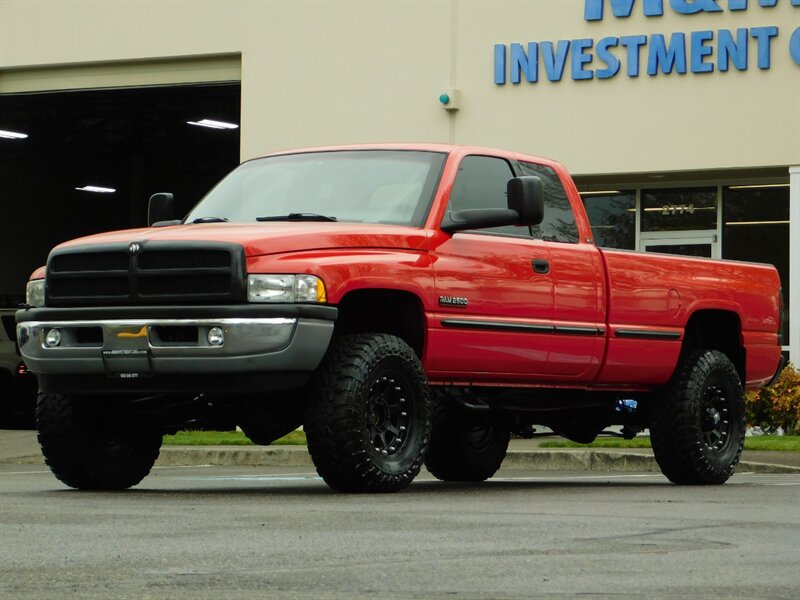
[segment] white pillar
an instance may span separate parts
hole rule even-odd
[[[788,340],[784,340],[784,344],[789,344],[790,359],[796,367],[800,369],[800,165],[789,167],[790,179],[790,214],[789,237],[789,305],[790,329],[788,333]]]

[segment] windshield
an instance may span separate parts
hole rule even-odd
[[[187,215],[186,223],[217,221],[244,222],[283,220],[314,220],[396,224],[422,227],[446,158],[442,153],[414,151],[359,150],[347,151],[317,152],[269,157],[245,162],[226,177]]]

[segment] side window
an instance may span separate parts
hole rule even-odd
[[[523,175],[532,175],[540,177],[543,183],[544,200],[545,204],[544,218],[541,224],[533,229],[534,237],[548,241],[578,243],[579,237],[573,211],[565,190],[556,172],[550,167],[534,163],[521,162],[520,164]]]
[[[461,162],[451,193],[447,212],[469,209],[490,208],[507,208],[507,184],[514,174],[508,162],[499,158],[475,155],[465,157]],[[529,237],[529,231],[527,227],[509,226],[504,226],[477,230],[478,232]]]

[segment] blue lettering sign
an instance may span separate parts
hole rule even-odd
[[[794,61],[800,66],[800,27],[798,27],[793,33],[790,39],[790,43],[789,47],[791,56]]]
[[[713,64],[704,62],[705,57],[712,55],[713,49],[705,44],[712,39],[713,41],[714,33],[711,31],[699,31],[691,33],[690,37],[691,57],[691,71],[694,73],[708,73],[713,72],[714,68]]]
[[[538,82],[538,44],[535,42],[529,42],[527,53],[521,44],[511,44],[510,59],[510,79],[512,83],[517,84],[521,82],[521,71],[525,72],[526,81],[533,83]]]
[[[695,14],[701,12],[721,12],[722,8],[717,4],[717,0],[670,0],[670,4],[673,10],[680,14]]]
[[[494,83],[498,85],[504,85],[506,82],[506,46],[503,44],[495,44],[494,49]]]
[[[739,28],[736,32],[736,41],[734,41],[733,36],[730,30],[720,30],[718,33],[718,70],[722,72],[728,71],[729,65],[729,59],[731,59],[735,68],[740,71],[747,71],[748,61],[748,29],[744,28]]]
[[[593,39],[577,39],[572,41],[572,58],[571,67],[573,80],[589,80],[593,78],[593,72],[585,68],[584,65],[591,63],[593,59],[592,54],[587,52],[593,45]]]
[[[640,48],[647,44],[647,36],[643,35],[636,35],[632,36],[624,36],[620,38],[620,45],[627,48],[627,75],[630,77],[638,77],[639,73],[640,53]]]
[[[728,7],[730,11],[743,10],[747,10],[748,6],[748,0],[728,0]],[[761,7],[768,8],[776,6],[778,0],[758,0]],[[800,5],[800,0],[790,0],[794,6]]]
[[[570,40],[559,40],[555,50],[552,42],[542,42],[540,45],[542,58],[547,76],[550,81],[560,81],[562,78],[567,56],[570,46]]]
[[[584,18],[588,21],[602,20],[604,8],[605,0],[585,0],[585,5]],[[628,18],[631,14],[635,0],[610,0],[611,9],[615,17],[620,18]],[[643,11],[645,16],[663,16],[663,0],[643,0]]]
[[[755,27],[750,30],[751,36],[758,41],[758,67],[763,70],[769,69],[771,62],[771,40],[778,35],[778,28],[775,26],[769,26],[767,27]]]
[[[723,8],[719,4],[719,0],[669,0],[670,7],[678,14],[689,15],[705,12],[722,12]],[[584,19],[588,21],[596,21],[603,20],[606,0],[584,0]],[[613,15],[618,18],[629,18],[633,11],[635,0],[608,0],[610,4]],[[664,0],[643,0],[643,14],[648,17],[663,16],[664,12]],[[728,0],[727,5],[729,11],[742,11],[748,9],[748,0]],[[776,6],[778,0],[758,0],[758,4],[764,8],[771,8]],[[793,6],[800,6],[800,0],[790,0]]]
[[[537,83],[539,79],[539,61],[543,63],[546,78],[552,82],[561,82],[568,62],[571,67],[571,78],[576,81],[613,78],[621,72],[624,60],[627,77],[637,78],[643,66],[642,47],[647,50],[646,69],[649,76],[684,74],[690,69],[693,74],[727,72],[732,67],[740,72],[749,69],[750,39],[754,40],[758,69],[771,69],[772,43],[780,34],[778,26],[761,26],[748,28],[709,30],[646,35],[606,36],[595,42],[594,38],[567,39],[510,44],[510,49],[504,44],[494,45],[494,80],[497,85],[505,85],[507,78],[515,85],[522,82]],[[605,9],[609,7],[615,18],[627,18],[640,9],[645,17],[663,16],[665,3],[677,15],[693,15],[703,13],[718,13],[724,10],[745,11],[756,4],[763,8],[774,8],[779,0],[637,0],[584,0],[584,18],[588,21],[603,20]],[[800,66],[800,28],[796,28],[789,37],[788,48],[792,60]],[[800,0],[782,0],[796,7],[800,7]],[[598,67],[591,68],[596,58]]]
[[[606,63],[607,68],[596,70],[596,76],[600,79],[607,79],[616,75],[620,69],[621,62],[615,55],[611,53],[610,48],[618,46],[620,40],[615,37],[607,37],[601,39],[597,44],[596,51],[598,60]]]
[[[681,33],[672,33],[668,48],[663,34],[654,34],[650,38],[647,73],[651,76],[657,75],[659,68],[665,74],[670,74],[674,69],[678,74],[686,74],[686,57],[685,34]]]

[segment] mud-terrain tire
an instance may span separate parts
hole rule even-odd
[[[336,340],[314,376],[305,426],[309,451],[318,473],[331,488],[344,492],[395,492],[407,487],[420,471],[428,445],[431,425],[431,413],[427,381],[418,358],[410,347],[399,338],[387,334],[365,333],[344,336]]]
[[[744,443],[745,427],[743,392],[739,376],[734,366],[726,355],[716,350],[699,350],[687,354],[681,361],[671,381],[657,399],[650,428],[653,451],[663,474],[675,484],[700,485],[722,484],[733,474],[740,458]]]
[[[57,478],[70,487],[85,490],[121,490],[136,485],[148,474],[159,454],[162,438],[160,432],[140,428],[122,416],[105,409],[102,399],[85,398],[77,399],[65,395],[38,393],[36,414],[38,438],[46,463]]]
[[[500,467],[505,457],[510,439],[510,431],[506,428],[491,422],[486,415],[468,411],[448,401],[446,397],[439,397],[435,403],[432,433],[425,465],[429,472],[441,481],[480,482],[492,477]]]

